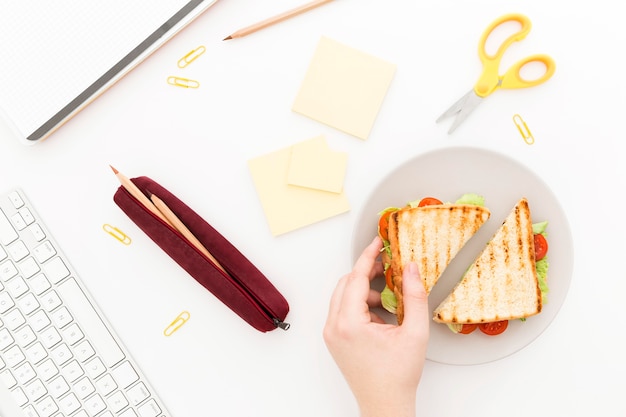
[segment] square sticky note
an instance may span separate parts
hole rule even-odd
[[[342,193],[346,171],[347,161],[347,153],[334,151],[329,148],[324,136],[319,136],[312,139],[300,142],[292,146],[292,150],[287,177],[287,183],[293,185],[326,191],[337,193]]]
[[[248,161],[248,166],[269,225],[271,233],[276,236],[309,225],[350,210],[349,203],[344,193],[336,193],[291,185],[286,182],[292,153],[292,146],[252,159]]]
[[[396,70],[396,66],[381,59],[342,44],[326,37],[322,37],[317,47],[292,108],[296,112],[362,139],[367,139],[392,80]]]

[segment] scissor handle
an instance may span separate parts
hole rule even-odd
[[[501,59],[509,46],[515,42],[524,39],[531,29],[532,25],[529,18],[521,14],[514,13],[504,15],[493,21],[486,29],[480,38],[478,51],[480,59],[483,64],[483,71],[474,89],[477,95],[481,97],[485,97],[492,93],[496,88],[500,86],[499,68]],[[497,27],[508,22],[520,22],[521,28],[516,32],[507,37],[499,47],[495,54],[491,55],[486,52],[486,43],[488,38]]]
[[[513,64],[501,78],[500,88],[510,89],[525,88],[535,86],[543,83],[549,79],[554,74],[556,67],[554,60],[550,56],[543,54],[537,54],[535,55],[529,56]],[[535,79],[526,79],[521,76],[521,69],[526,65],[535,62],[542,63],[545,67],[545,72],[539,77]]]

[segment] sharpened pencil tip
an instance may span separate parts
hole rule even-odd
[[[232,39],[232,36],[229,36],[225,38],[224,37],[223,41],[227,40]]]
[[[112,170],[116,175],[117,173],[118,175],[119,171],[111,165],[109,165]]]

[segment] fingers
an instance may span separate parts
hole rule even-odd
[[[329,320],[338,315],[340,309],[345,287],[347,279],[346,275],[339,280],[331,297],[329,307],[329,312],[328,316]]]
[[[384,271],[383,270],[383,266],[382,262],[378,261],[377,261],[371,271],[369,277],[370,281],[379,276],[382,276]]]
[[[381,294],[380,292],[373,289],[370,289],[367,300],[367,303],[370,308],[381,307],[382,304],[381,299]]]
[[[360,313],[367,309],[367,303],[370,291],[370,277],[376,265],[376,259],[382,247],[382,240],[377,236],[365,249],[359,258],[356,262],[352,271],[346,278],[343,296],[341,302],[341,308],[350,313]]]
[[[402,327],[408,329],[414,329],[414,331],[428,334],[429,323],[430,321],[428,303],[428,297],[419,273],[418,267],[416,263],[411,262],[405,266],[403,274],[403,290],[404,318]]]

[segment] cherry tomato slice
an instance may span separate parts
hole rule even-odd
[[[390,210],[386,211],[380,216],[378,224],[378,232],[380,237],[384,240],[388,240],[388,230],[389,218],[391,214],[394,210]]]
[[[425,197],[427,198],[423,198],[418,204],[418,207],[422,207],[430,205],[439,205],[443,204],[442,201],[432,197]]]
[[[476,330],[476,329],[478,326],[478,324],[463,324],[461,330],[458,332],[461,334],[469,334]]]
[[[547,253],[548,249],[548,245],[547,241],[543,235],[541,234],[535,234],[534,237],[535,256],[535,260],[538,261],[544,258]]]
[[[389,266],[385,272],[385,279],[387,287],[393,291],[394,287],[392,276],[392,268],[390,267]]]
[[[502,321],[483,323],[479,324],[478,326],[481,331],[486,334],[492,336],[498,335],[504,332],[508,326],[508,320],[504,320]]]

